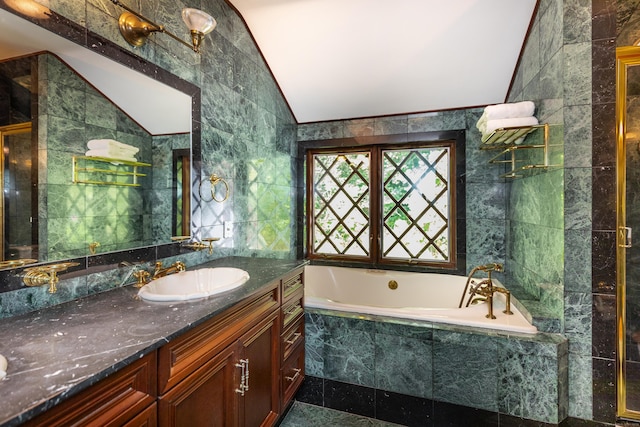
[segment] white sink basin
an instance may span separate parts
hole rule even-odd
[[[169,275],[152,281],[140,289],[138,295],[145,300],[154,301],[182,301],[203,298],[215,295],[231,290],[240,286],[246,282],[249,278],[249,274],[245,271],[240,269],[227,267],[218,267],[214,268],[206,268],[181,272]]]

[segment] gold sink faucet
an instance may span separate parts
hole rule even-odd
[[[167,275],[172,274],[177,272],[186,271],[186,265],[181,261],[177,261],[170,266],[165,268],[162,267],[162,262],[158,260],[155,264],[155,269],[153,274],[152,279],[156,279]]]

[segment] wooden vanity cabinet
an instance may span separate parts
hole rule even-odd
[[[156,352],[152,353],[136,361],[94,385],[84,392],[75,396],[28,422],[24,426],[58,426],[62,427],[73,426],[156,426],[156,420]]]
[[[280,414],[290,402],[304,377],[304,338],[303,269],[298,269],[280,280],[275,281],[263,288],[260,293],[242,301],[220,314],[167,343],[157,350],[138,360],[29,422],[27,426],[77,426],[81,425],[143,427],[165,426],[268,427],[276,423]]]
[[[279,391],[279,322],[280,294],[279,281],[269,286],[267,290],[246,302],[241,303],[162,347],[159,351],[159,370],[158,374],[160,397],[158,401],[158,425],[163,426],[271,426],[277,420],[280,408]]]
[[[282,333],[280,339],[281,356],[280,383],[280,392],[281,406],[283,410],[288,406],[303,381],[305,373],[304,368],[304,307],[303,303],[304,291],[304,270],[300,268],[281,280],[282,297],[282,304],[280,315]]]

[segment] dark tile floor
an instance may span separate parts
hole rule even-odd
[[[295,401],[279,427],[399,427],[400,425],[335,410]]]

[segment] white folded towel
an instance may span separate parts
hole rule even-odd
[[[520,102],[492,105],[487,106],[484,111],[487,121],[498,119],[516,118],[533,116],[535,109],[535,104],[531,101],[524,101]]]
[[[132,155],[128,155],[121,153],[116,152],[118,151],[103,149],[95,149],[93,150],[89,150],[84,154],[88,157],[102,157],[112,159],[128,161],[137,162],[136,157]]]
[[[110,139],[97,139],[88,141],[87,146],[90,150],[99,150],[108,149],[112,150],[114,149],[134,155],[140,150],[137,147],[114,140]]]
[[[537,118],[533,117],[520,117],[518,118],[499,119],[493,120],[487,120],[487,121],[483,130],[481,130],[482,134],[482,142],[485,142],[494,131],[498,129],[505,128],[517,127],[526,126],[533,126],[539,124]]]
[[[485,134],[489,134],[497,129],[524,126],[530,126],[537,125],[538,121],[536,117],[519,117],[517,118],[510,118],[502,119],[488,120],[486,124]]]

